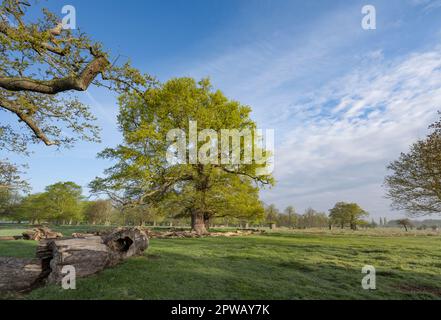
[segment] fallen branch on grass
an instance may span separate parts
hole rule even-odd
[[[23,239],[23,236],[0,236],[0,241],[4,241],[19,240]]]
[[[234,231],[228,232],[210,232],[205,234],[201,234],[191,231],[179,229],[172,229],[168,231],[153,231],[148,228],[142,228],[148,236],[150,238],[164,239],[173,238],[192,238],[215,237],[231,237],[242,236],[265,233],[265,230],[251,229],[242,229]],[[92,231],[88,233],[73,233],[72,236],[74,238],[80,238],[105,235],[105,231]]]
[[[38,227],[31,230],[23,232],[22,235],[24,240],[32,240],[39,241],[43,239],[51,239],[62,238],[63,236],[60,232],[55,232],[46,227]]]
[[[51,239],[62,238],[63,236],[60,232],[55,232],[46,227],[37,227],[30,230],[28,230],[22,233],[22,235],[8,236],[0,236],[0,241],[19,240],[30,240],[39,241],[43,239]]]
[[[187,231],[175,231],[159,232],[151,231],[147,229],[146,232],[150,238],[166,239],[169,238],[190,238],[213,237],[233,237],[250,235],[255,234],[261,234],[266,231],[260,230],[239,230],[232,232],[213,232],[204,234],[200,234],[195,232]]]

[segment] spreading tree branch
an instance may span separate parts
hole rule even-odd
[[[104,72],[109,63],[106,57],[102,56],[99,56],[89,63],[79,75],[49,80],[38,80],[22,77],[0,77],[0,87],[10,91],[27,91],[48,94],[56,94],[62,92],[73,90],[78,91],[85,91],[96,77],[99,74]]]
[[[0,97],[0,106],[9,111],[17,115],[20,120],[22,121],[32,130],[36,137],[42,141],[48,146],[56,145],[58,143],[50,140],[40,128],[36,122],[24,111],[19,107],[21,106],[12,101]]]

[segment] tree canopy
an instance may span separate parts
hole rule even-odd
[[[94,123],[94,117],[87,106],[80,102],[73,93],[87,90],[90,85],[104,86],[117,92],[123,92],[129,90],[138,91],[152,80],[149,76],[141,74],[127,63],[118,65],[115,59],[112,63],[108,54],[99,43],[92,41],[83,31],[66,28],[59,17],[43,8],[40,18],[33,22],[29,11],[32,6],[27,0],[3,0],[0,6],[0,110],[14,115],[19,122],[19,126],[0,122],[0,148],[16,152],[26,152],[28,142],[42,142],[48,145],[70,145],[79,139],[98,141],[98,128]]]
[[[100,199],[95,201],[89,201],[84,203],[84,218],[90,223],[94,225],[98,223],[105,224],[109,224],[112,218],[113,208],[112,204],[110,200],[104,200]]]
[[[28,191],[29,187],[28,183],[21,178],[19,169],[14,165],[8,162],[0,160],[0,215],[11,214],[12,207],[20,198],[19,194],[23,191]]]
[[[276,224],[278,217],[280,214],[279,210],[277,208],[274,204],[269,204],[265,209],[265,219],[267,223],[272,224]]]
[[[288,225],[289,227],[293,227],[296,224],[297,216],[296,212],[294,207],[290,205],[291,206],[286,207],[284,211],[284,212],[288,217]]]
[[[14,165],[6,161],[0,160],[0,191],[24,190],[27,190],[29,187],[28,183],[22,179],[20,175],[21,173],[19,169]]]
[[[76,221],[81,221],[83,218],[83,203],[82,188],[73,182],[58,182],[45,188],[45,192],[29,195],[23,198],[21,202],[14,208],[13,219],[22,221],[26,220],[34,223],[37,221],[49,221],[57,223]]]
[[[259,186],[274,183],[271,174],[257,174],[257,170],[266,166],[254,161],[247,163],[227,163],[220,161],[224,156],[234,157],[234,147],[227,155],[219,148],[213,146],[222,139],[216,134],[223,130],[252,131],[257,127],[250,117],[251,108],[228,99],[219,91],[213,91],[210,83],[207,79],[199,82],[189,78],[179,78],[151,88],[146,91],[143,97],[129,93],[121,96],[120,103],[119,125],[124,137],[124,143],[116,147],[105,150],[99,155],[103,158],[116,160],[116,165],[106,170],[106,177],[95,179],[91,184],[92,191],[98,193],[104,192],[111,198],[124,204],[134,204],[143,205],[158,201],[168,193],[175,193],[182,196],[186,195],[191,204],[187,211],[193,218],[193,228],[199,232],[205,232],[206,219],[222,214],[216,203],[223,203],[227,207],[233,203],[234,197],[240,198],[244,201],[249,201],[254,191],[246,195],[245,188],[251,188],[251,182]],[[176,149],[170,149],[170,133],[177,133],[176,129],[183,134],[174,137],[185,139],[180,141],[188,152],[172,157],[181,161],[170,161],[170,154]],[[244,158],[246,141],[241,139],[239,157]],[[209,158],[209,162],[195,160],[194,157]],[[192,131],[197,136],[196,141],[190,142]],[[199,130],[192,127],[192,123],[196,123]],[[234,211],[242,214],[244,209]],[[192,154],[192,149],[196,149],[196,154]],[[226,185],[234,186],[229,190]],[[239,202],[234,206],[238,209]],[[189,133],[188,140],[185,133]]]
[[[429,215],[435,213],[441,213],[441,120],[430,126],[431,132],[426,138],[418,141],[411,146],[409,153],[402,153],[398,160],[393,161],[387,168],[393,172],[385,178],[385,185],[387,189],[387,197],[392,200],[392,207],[397,210],[403,210],[410,215],[417,216]]]
[[[304,214],[299,216],[297,220],[297,227],[300,228],[320,228],[327,227],[328,225],[328,218],[326,214],[322,212],[319,212],[311,208],[309,208],[305,210]]]
[[[368,213],[361,208],[358,204],[352,203],[338,202],[330,211],[329,217],[331,225],[337,225],[343,228],[348,224],[351,229],[355,230],[360,223],[362,222],[361,218],[368,216]]]

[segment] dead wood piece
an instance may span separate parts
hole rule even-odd
[[[63,236],[61,233],[55,232],[45,227],[39,227],[28,231],[23,232],[23,239],[28,240],[32,240],[39,241],[43,239],[51,239],[62,238]]]
[[[6,257],[0,257],[0,292],[25,292],[34,288],[40,284],[44,276],[44,272],[41,261],[38,259],[26,259]]]
[[[75,238],[84,238],[89,237],[96,236],[96,234],[90,233],[72,233],[72,237]]]
[[[5,241],[14,240],[16,239],[12,236],[0,236],[0,241]]]
[[[46,249],[39,248],[39,257],[49,262],[51,272],[48,278],[48,282],[53,283],[60,283],[64,275],[62,271],[64,266],[74,266],[77,277],[82,277],[94,274],[104,269],[112,264],[111,253],[109,249],[98,236],[76,239],[46,240]]]
[[[258,233],[259,233],[263,230],[261,230],[253,228],[243,228],[237,231],[248,231]]]
[[[37,251],[37,257],[50,265],[51,272],[48,277],[48,281],[52,283],[59,283],[65,275],[62,273],[63,267],[69,265],[74,267],[76,272],[76,277],[84,277],[98,272],[106,268],[117,264],[128,257],[141,254],[148,246],[148,237],[141,229],[135,228],[119,228],[104,236],[87,236],[79,238],[63,239],[56,239],[41,241]]]
[[[4,241],[19,240],[23,239],[23,236],[19,236],[18,235],[14,236],[0,236],[0,241]]]
[[[147,249],[148,245],[148,236],[141,228],[135,227],[133,228],[121,228],[115,229],[112,233],[102,236],[103,242],[115,253],[120,255],[121,260],[132,256],[141,254]]]
[[[59,234],[52,235],[50,231],[44,229],[44,234],[38,227],[35,233],[29,232],[29,238],[35,239],[43,236],[47,237],[54,236],[54,239],[47,238],[40,241],[36,254],[36,259],[0,258],[0,292],[25,292],[47,282],[59,284],[65,275],[63,266],[74,266],[77,277],[84,277],[98,272],[106,268],[114,265],[131,256],[142,254],[148,248],[148,236],[141,228],[119,228],[101,236],[87,235],[77,238],[65,238],[59,239]]]
[[[264,230],[254,229],[242,229],[234,231],[226,232],[214,232],[203,234],[199,234],[195,232],[191,231],[172,230],[166,231],[152,231],[148,229],[144,229],[150,238],[166,239],[171,238],[189,238],[212,237],[228,237],[243,236],[255,234],[261,234],[266,232]]]

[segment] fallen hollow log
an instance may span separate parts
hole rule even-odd
[[[102,236],[94,236],[78,238],[47,239],[40,241],[37,251],[35,259],[0,258],[0,292],[11,291],[20,292],[30,290],[47,282],[52,283],[60,283],[65,274],[62,273],[63,267],[69,265],[74,267],[76,272],[76,277],[84,277],[98,272],[108,267],[113,266],[125,259],[140,254],[148,248],[148,238],[145,232],[138,228],[119,228]]]
[[[148,248],[148,239],[146,234],[138,228],[119,228],[103,236],[87,236],[82,238],[64,239],[54,239],[41,241],[37,249],[37,256],[42,262],[47,264],[51,271],[48,277],[48,281],[52,283],[56,283],[60,282],[64,275],[62,272],[63,267],[67,265],[71,265],[75,267],[76,277],[84,277],[98,272],[108,267],[115,265],[121,261],[132,256],[139,255]]]

